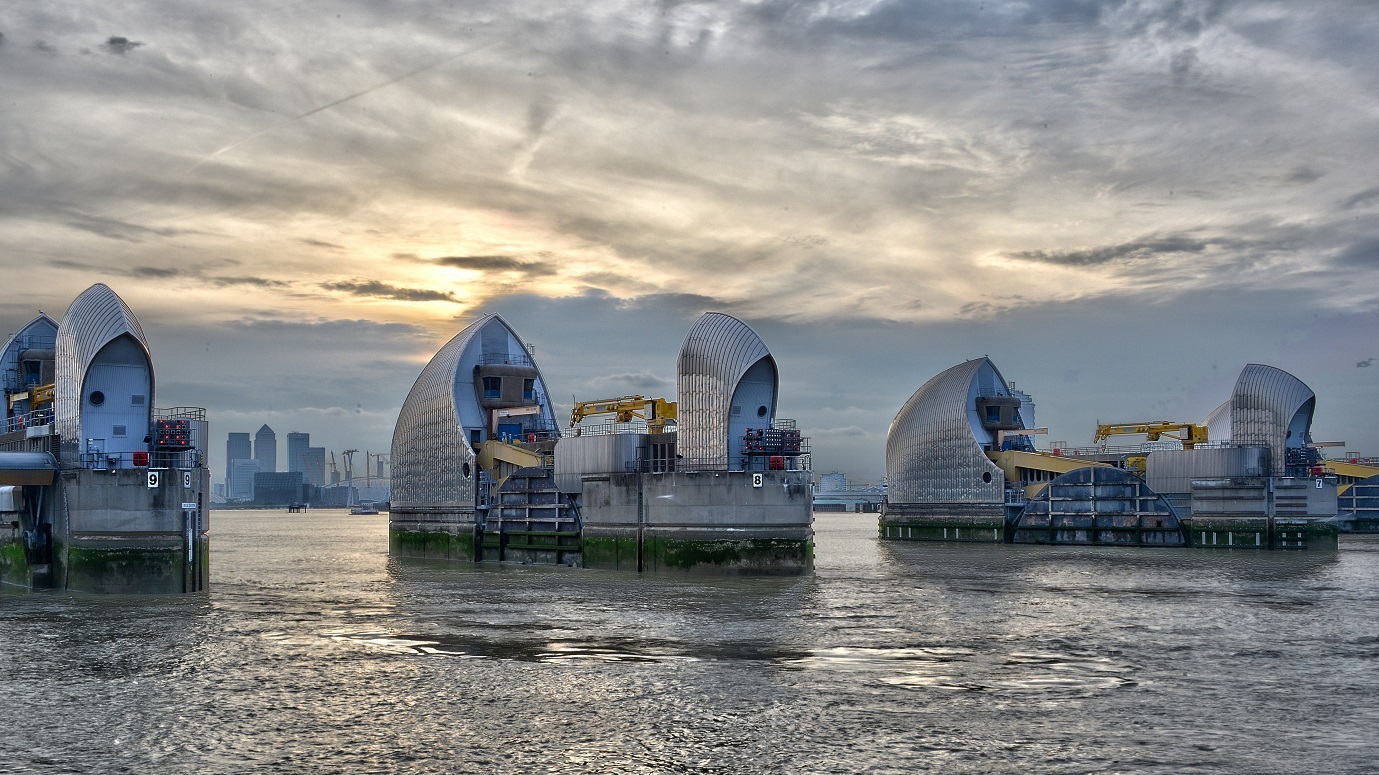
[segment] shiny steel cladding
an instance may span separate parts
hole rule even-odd
[[[1303,448],[1310,440],[1310,428],[1315,406],[1315,394],[1305,383],[1287,372],[1269,365],[1249,364],[1242,369],[1229,400],[1211,412],[1205,421],[1211,442],[1226,442],[1239,447],[1261,447],[1269,449],[1269,469],[1273,476],[1284,475],[1287,448]]]
[[[740,320],[727,314],[712,312],[703,315],[689,331],[682,345],[677,364],[678,384],[678,452],[688,470],[728,470],[731,459],[732,442],[730,430],[733,399],[744,377],[756,366],[759,372],[769,372],[770,396],[766,414],[756,419],[761,427],[769,427],[775,415],[778,390],[778,370],[768,348],[752,328]]]
[[[886,452],[889,502],[897,504],[912,503],[1001,503],[1004,499],[1004,473],[985,454],[983,445],[992,442],[975,416],[975,399],[980,395],[1009,395],[1009,387],[989,359],[979,358],[957,365],[935,376],[918,389],[903,406],[888,430]],[[978,440],[979,431],[986,438]]]
[[[61,438],[61,459],[67,464],[78,460],[81,452],[81,413],[84,382],[89,368],[104,346],[126,334],[138,344],[148,362],[148,394],[146,404],[150,425],[154,403],[154,376],[151,357],[145,335],[135,315],[120,297],[106,285],[98,283],[87,289],[72,302],[58,327],[55,354],[55,378],[54,423]]]
[[[476,454],[466,436],[466,426],[475,431],[484,425],[473,382],[473,369],[487,358],[520,350],[516,357],[531,360],[524,343],[501,317],[491,313],[471,323],[441,348],[421,372],[401,408],[392,441],[392,504],[395,509],[419,508],[473,511],[475,500]],[[555,423],[547,398],[547,390],[537,369],[537,389],[543,420],[553,428]]]

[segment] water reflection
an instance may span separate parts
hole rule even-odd
[[[211,593],[200,597],[126,600],[49,595],[0,598],[0,705],[11,709],[0,744],[0,770],[172,772],[946,772],[1366,772],[1373,761],[1372,723],[1379,718],[1379,625],[1366,613],[1379,607],[1379,541],[1347,539],[1340,555],[1218,554],[1165,550],[878,544],[873,520],[847,515],[820,518],[815,575],[805,578],[664,578],[579,570],[389,561],[384,520],[318,512],[292,521],[277,513],[216,515]]]

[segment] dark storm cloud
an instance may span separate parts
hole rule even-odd
[[[1358,241],[1341,250],[1335,258],[1335,262],[1343,267],[1358,268],[1379,268],[1379,237],[1375,237]]]
[[[289,282],[257,276],[232,276],[207,274],[207,267],[201,266],[170,267],[148,266],[119,267],[115,265],[76,261],[68,259],[52,259],[47,264],[56,268],[74,270],[101,276],[118,276],[144,280],[189,280],[217,287],[250,286],[268,289],[291,287]]]
[[[129,40],[128,38],[121,36],[110,36],[103,45],[108,53],[123,55],[135,49],[144,45],[142,42]]]
[[[69,212],[64,215],[63,223],[71,228],[87,232],[111,239],[134,243],[157,237],[172,237],[191,233],[187,230],[172,228],[155,228],[116,219],[75,212]]]
[[[1372,366],[1374,362],[1375,358],[1371,357],[1355,363],[1357,368],[1367,368]]]
[[[1374,201],[1379,198],[1379,187],[1375,187],[1364,190],[1353,195],[1344,200],[1340,206],[1341,210],[1349,210],[1354,208]]]
[[[56,55],[58,52],[56,47],[43,40],[35,40],[32,44],[32,48],[36,51],[46,55]]]
[[[557,269],[547,262],[533,261],[524,261],[510,256],[498,255],[470,255],[468,256],[449,256],[433,259],[430,263],[451,268],[474,270],[490,272],[516,272],[531,276],[543,276],[555,274]]]
[[[658,376],[648,371],[639,371],[637,372],[624,372],[598,377],[589,381],[591,387],[599,388],[603,387],[623,389],[633,389],[641,391],[654,391],[674,385],[672,380]]]
[[[1087,267],[1143,261],[1165,254],[1180,253],[1200,253],[1212,246],[1213,242],[1187,237],[1163,237],[1082,250],[1056,251],[1019,251],[1008,254],[1012,258],[1064,266]]]
[[[216,276],[204,278],[209,282],[220,287],[243,286],[250,286],[262,288],[287,288],[291,284],[284,281],[252,276]]]
[[[174,268],[145,266],[130,268],[127,272],[128,275],[136,278],[147,279],[163,279],[183,276],[187,273],[180,269]]]
[[[620,301],[620,306],[633,309],[662,311],[666,314],[685,319],[693,319],[708,311],[732,312],[738,305],[730,301],[700,294],[684,293],[657,293],[640,295]]]
[[[357,280],[353,281],[336,281],[321,283],[320,287],[329,290],[342,292],[361,297],[384,298],[402,301],[417,302],[441,301],[455,303],[460,303],[453,293],[426,289],[406,288],[378,281],[366,280]]]

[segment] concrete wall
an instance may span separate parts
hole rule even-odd
[[[1005,506],[1001,504],[959,503],[897,503],[883,502],[878,524],[879,535],[881,539],[999,543],[1005,540],[1007,523]]]
[[[699,571],[741,573],[800,573],[812,568],[812,501],[808,471],[769,471],[765,472],[671,472],[660,474],[617,474],[584,477],[580,507],[585,566],[650,571]]]
[[[59,477],[63,503],[54,512],[55,585],[76,591],[126,593],[177,593],[203,590],[209,585],[209,515],[208,510],[209,470],[203,468],[186,470],[159,470],[157,487],[148,486],[149,469],[64,470]],[[183,503],[197,503],[196,507],[184,511]]]
[[[444,559],[472,561],[476,559],[476,514],[473,508],[464,509],[411,507],[401,508],[394,506],[389,513],[389,552],[395,556],[422,559]]]

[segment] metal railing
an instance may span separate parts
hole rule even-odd
[[[181,419],[200,421],[206,421],[206,410],[202,407],[198,407],[176,406],[178,407],[154,408],[154,420]]]
[[[535,363],[529,354],[523,353],[483,353],[479,360],[479,365],[509,365],[529,367],[535,367]]]
[[[747,459],[741,468],[730,470],[741,471],[766,471],[771,470],[812,471],[812,457],[809,452],[799,454],[759,456]],[[728,470],[722,458],[690,458],[676,457],[671,470],[686,472],[707,472]],[[783,469],[770,469],[770,457],[782,458]]]
[[[51,408],[43,408],[5,419],[4,433],[9,433],[23,431],[33,427],[50,426],[53,421],[53,413]]]
[[[78,463],[81,468],[99,470],[130,469],[134,468],[163,469],[194,469],[203,467],[203,457],[200,450],[192,450],[169,451],[159,450],[147,453],[147,463],[143,459],[144,453],[136,452],[109,453],[105,452],[85,452],[80,455]],[[140,459],[136,465],[136,457]]]
[[[649,432],[645,420],[635,420],[627,423],[620,423],[611,421],[595,424],[582,424],[566,428],[559,432],[559,437],[597,436],[631,434],[645,434]]]

